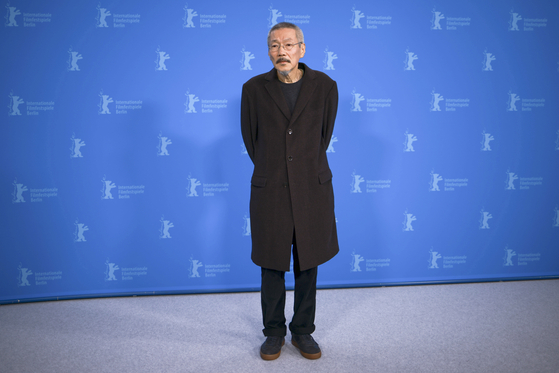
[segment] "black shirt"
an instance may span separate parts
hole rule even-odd
[[[294,108],[298,97],[304,76],[301,79],[294,83],[284,83],[280,81],[281,88],[291,113],[293,113]]]

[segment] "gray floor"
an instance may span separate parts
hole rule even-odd
[[[261,331],[259,293],[250,293],[114,298],[32,303],[0,306],[0,372],[311,372],[442,372],[446,373],[457,372],[559,372],[559,280],[327,290],[319,291],[315,338],[321,346],[324,357],[315,361],[305,360],[288,341],[283,348],[280,358],[274,361],[262,361],[259,356],[259,346],[264,340]],[[289,291],[286,315],[290,315],[293,294]]]

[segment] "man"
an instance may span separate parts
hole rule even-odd
[[[321,350],[313,338],[316,298],[317,266],[331,259],[339,251],[335,221],[332,176],[327,160],[326,151],[332,136],[337,109],[338,95],[336,83],[325,74],[311,69],[298,60],[304,56],[306,47],[301,29],[292,23],[279,23],[270,29],[268,36],[268,54],[274,67],[270,72],[253,77],[243,85],[241,108],[241,131],[248,154],[255,166],[251,181],[250,215],[252,239],[252,261],[262,268],[261,298],[265,340],[259,353],[264,360],[273,360],[279,357],[286,333],[284,275],[290,268],[291,250],[293,246],[293,270],[295,279],[294,314],[289,326],[292,336],[292,343],[305,358],[316,359],[321,356]]]

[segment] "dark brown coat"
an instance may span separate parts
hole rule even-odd
[[[339,251],[334,211],[334,200],[331,171],[328,164],[326,153],[333,131],[337,111],[338,95],[336,83],[324,73],[312,70],[300,62],[305,71],[300,92],[292,115],[280,87],[276,69],[252,78],[243,85],[241,108],[241,127],[243,139],[249,155],[254,164],[254,170],[251,181],[250,217],[252,240],[252,261],[261,267],[283,271],[289,271],[292,241],[295,231],[300,269],[304,270],[315,267],[331,259]]]

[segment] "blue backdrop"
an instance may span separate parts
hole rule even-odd
[[[0,303],[44,299],[129,294],[258,290],[261,270],[250,261],[250,219],[248,205],[252,167],[240,135],[240,95],[243,82],[273,68],[267,56],[266,34],[274,22],[296,22],[303,29],[308,52],[302,61],[337,80],[339,91],[338,118],[328,152],[333,178],[341,253],[320,268],[319,286],[327,287],[545,277],[559,276],[559,7],[555,0],[391,1],[285,1],[279,3],[251,0],[241,3],[226,1],[35,1],[11,0],[5,5],[0,80],[5,104],[0,137],[1,170],[0,179]]]

